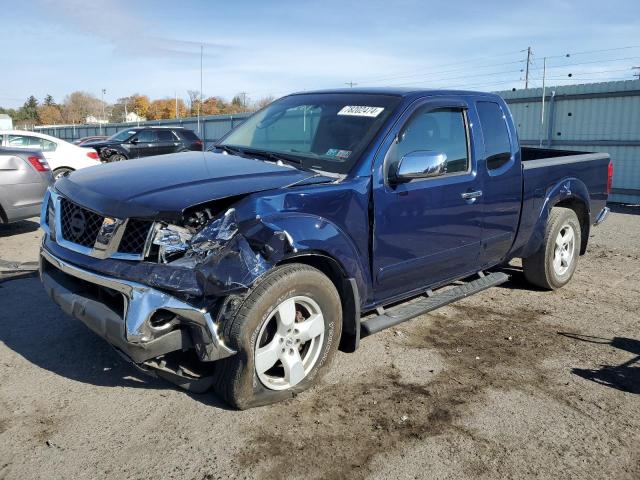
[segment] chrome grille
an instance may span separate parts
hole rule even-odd
[[[130,219],[127,224],[122,238],[118,248],[118,252],[122,253],[142,255],[149,232],[153,224],[152,221],[134,219]]]
[[[60,198],[60,206],[61,210],[60,215],[62,237],[66,240],[91,249],[94,245],[101,226],[104,220],[103,216],[79,206],[64,198]]]

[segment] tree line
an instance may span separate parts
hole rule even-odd
[[[125,122],[129,113],[134,113],[142,119],[152,120],[182,118],[199,115],[233,114],[254,111],[273,102],[273,97],[264,97],[254,102],[245,94],[238,94],[229,101],[219,96],[211,96],[201,100],[200,91],[189,90],[187,102],[180,98],[166,98],[150,100],[149,96],[136,93],[129,96],[120,98],[114,103],[104,102],[90,93],[79,91],[71,92],[61,103],[57,103],[51,95],[46,95],[41,102],[33,95],[29,96],[21,107],[14,109],[7,109],[0,107],[0,113],[5,113],[12,117],[15,128],[23,128],[36,125],[79,124],[87,123],[87,119],[104,120],[110,123]]]

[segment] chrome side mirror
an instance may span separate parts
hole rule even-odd
[[[446,162],[447,158],[446,153],[424,150],[411,152],[405,155],[400,159],[395,176],[395,179],[400,182],[409,181],[413,179],[429,178],[444,175],[446,172]]]

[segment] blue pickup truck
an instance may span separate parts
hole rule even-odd
[[[613,171],[608,155],[520,147],[511,114],[500,96],[477,92],[385,89],[350,89],[299,93],[283,97],[250,117],[206,152],[187,152],[84,169],[57,181],[44,198],[41,221],[45,234],[41,250],[40,277],[48,294],[68,314],[80,320],[141,369],[193,391],[214,390],[237,409],[273,403],[309,388],[326,369],[338,349],[355,352],[361,338],[509,280],[501,266],[521,257],[525,277],[537,288],[554,289],[564,286],[573,275],[580,255],[585,253],[591,227],[605,219]]]

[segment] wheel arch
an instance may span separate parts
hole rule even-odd
[[[571,178],[565,178],[556,183],[547,193],[540,209],[536,223],[532,231],[530,238],[522,252],[517,256],[524,257],[532,255],[541,247],[543,243],[545,230],[550,212],[553,207],[562,207],[572,209],[576,214],[581,226],[581,238],[580,255],[584,254],[586,251],[590,229],[590,198],[588,190],[585,184],[579,179],[573,177]]]
[[[336,288],[341,299],[343,316],[342,321],[342,335],[339,349],[345,352],[353,352],[358,348],[360,337],[360,297],[357,284],[353,278],[349,278],[343,266],[334,258],[324,252],[316,251],[304,251],[292,255],[281,261],[276,265],[282,265],[296,263],[307,265],[319,270],[329,278]]]

